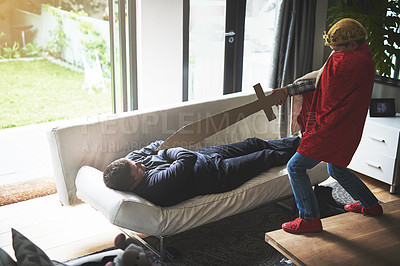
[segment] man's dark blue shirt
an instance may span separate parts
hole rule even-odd
[[[237,143],[203,148],[195,152],[182,148],[171,148],[157,153],[156,149],[161,145],[163,141],[158,140],[139,150],[129,153],[126,158],[136,161],[141,161],[145,167],[144,179],[131,191],[159,206],[170,206],[195,196],[225,192],[235,188],[262,172],[272,167],[285,164],[295,152],[300,142],[300,137],[266,141],[256,138],[250,138]]]

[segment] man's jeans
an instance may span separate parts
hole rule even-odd
[[[299,210],[299,217],[308,219],[312,219],[320,216],[318,204],[314,193],[312,187],[309,176],[306,172],[307,169],[310,169],[317,165],[320,161],[309,158],[297,152],[296,152],[289,161],[287,167],[292,188],[297,206]],[[368,188],[351,170],[328,163],[327,166],[328,172],[355,200],[359,200],[364,208],[368,208],[371,207],[379,201]]]

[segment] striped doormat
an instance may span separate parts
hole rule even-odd
[[[2,185],[0,187],[0,206],[2,206],[27,200],[49,195],[57,193],[54,177],[43,177],[41,178],[37,178],[25,181]]]

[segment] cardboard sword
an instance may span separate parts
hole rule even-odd
[[[265,95],[265,94],[260,84],[259,83],[253,86],[258,99],[249,103],[217,114],[194,122],[186,125],[182,127],[163,142],[163,144],[159,146],[157,150],[161,150],[176,147],[185,147],[197,143],[214,134],[258,111],[263,110],[269,121],[273,121],[276,117],[272,110],[271,106],[276,104],[279,99],[286,98],[286,97],[281,89],[273,94]]]

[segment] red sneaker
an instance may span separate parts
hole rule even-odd
[[[344,208],[346,211],[351,212],[362,213],[362,211],[363,207],[360,205],[360,201],[357,201],[357,202],[350,204],[345,205]]]
[[[351,204],[349,204],[345,205],[344,208],[346,211],[352,212],[361,213],[365,215],[374,216],[380,216],[383,214],[383,210],[381,205],[378,203],[367,209],[362,207],[359,201],[356,202]]]
[[[297,218],[293,221],[282,224],[282,229],[287,232],[298,234],[303,233],[320,232],[324,229],[322,229],[322,224],[319,216],[318,218],[311,219]]]

